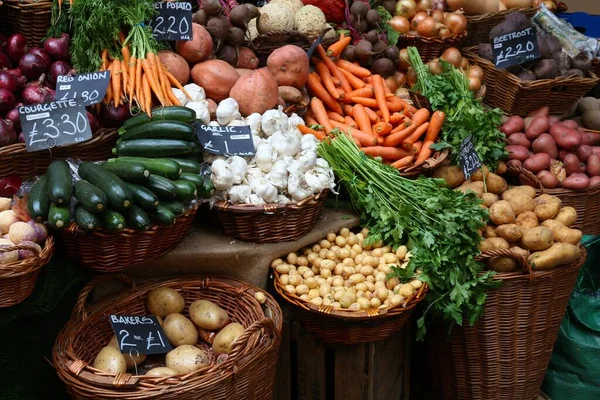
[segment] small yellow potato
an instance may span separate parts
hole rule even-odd
[[[308,295],[309,299],[311,300],[315,298],[320,297],[320,293],[319,289],[310,289]]]
[[[294,286],[296,287],[304,283],[304,279],[300,276],[298,275],[291,275],[289,278],[289,284]]]
[[[398,248],[396,251],[396,255],[399,261],[400,260],[404,260],[405,257],[408,251],[407,247],[403,245],[399,247]]]
[[[397,293],[405,298],[409,298],[413,296],[415,292],[415,288],[411,285],[409,284],[405,284],[401,286],[399,292]]]
[[[222,329],[215,337],[212,346],[213,350],[218,354],[230,354],[233,349],[233,345],[238,338],[245,332],[245,328],[241,324],[237,323],[231,323]]]
[[[382,303],[381,302],[378,298],[374,297],[370,299],[370,307],[373,308],[378,308],[380,307]]]
[[[335,240],[337,235],[333,232],[329,232],[326,237],[329,242],[333,243]]]
[[[324,301],[323,298],[319,297],[315,297],[310,300],[311,303],[317,306],[319,306],[323,305]]]
[[[317,280],[313,277],[307,277],[309,278],[305,278],[305,284],[310,288],[308,289],[313,289],[318,287]],[[310,271],[311,273],[313,272],[311,271]]]
[[[120,349],[110,346],[106,346],[100,350],[95,358],[93,363],[93,367],[110,374],[125,373],[127,369],[127,365],[125,357],[119,350]]]
[[[322,249],[329,249],[331,246],[332,245],[330,241],[326,240],[320,240],[322,241],[318,244],[320,245]]]
[[[393,277],[388,280],[387,279],[386,285],[387,289],[393,289],[394,287],[395,286],[400,283],[399,279],[397,277]]]
[[[255,293],[255,299],[261,304],[265,304],[267,298],[265,294],[265,293],[259,291]]]
[[[172,313],[179,313],[184,310],[185,303],[183,298],[180,293],[169,287],[162,287],[151,290],[148,294],[146,302],[147,303],[148,311],[152,314],[163,318]]]
[[[287,274],[289,273],[291,269],[289,265],[287,264],[281,264],[276,267],[276,271],[280,274]]]
[[[402,304],[402,303],[404,299],[400,294],[394,294],[396,295],[392,296],[389,303],[392,307]]]
[[[189,345],[184,345],[176,348],[169,352],[165,357],[166,367],[173,369],[179,373],[184,374],[192,372],[208,366],[210,362],[210,356],[204,351],[195,346]]]
[[[566,226],[569,227],[573,225],[576,222],[577,218],[577,213],[575,209],[572,207],[569,206],[561,208],[558,214],[555,218],[555,220],[562,223]]]
[[[271,264],[271,268],[274,268],[283,263],[283,260],[280,258],[276,258],[278,259],[273,260]]]
[[[421,288],[423,284],[422,283],[420,280],[416,279],[409,282],[416,290],[417,290]]]

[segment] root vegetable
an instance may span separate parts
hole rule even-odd
[[[523,229],[533,228],[539,226],[539,221],[537,215],[532,211],[527,211],[529,212],[524,212],[517,216],[516,220],[516,224],[522,228]]]
[[[539,251],[544,250],[550,247],[553,243],[553,235],[551,230],[546,227],[542,226],[526,229],[523,230],[522,238],[519,242],[520,246],[528,250],[535,251]]]
[[[208,366],[210,362],[210,356],[204,351],[195,346],[189,345],[182,345],[167,353],[166,358],[166,367],[176,371],[182,374],[186,374]]]
[[[575,245],[567,243],[554,243],[549,249],[531,254],[528,259],[533,268],[537,270],[544,270],[553,268],[560,265],[568,264],[578,259],[581,254],[581,251],[579,247]]]
[[[188,83],[190,75],[190,68],[187,62],[183,57],[176,53],[169,51],[163,50],[158,53],[158,56],[161,62],[167,70],[169,72],[174,76],[177,81],[184,85]]]
[[[206,60],[211,55],[213,48],[213,41],[208,31],[201,25],[193,23],[192,26],[193,39],[190,41],[178,41],[176,44],[176,52],[180,55],[187,61],[191,63],[197,63]]]
[[[159,367],[149,370],[145,375],[145,376],[154,377],[167,377],[174,376],[178,374],[178,372],[170,368],[164,367]]]
[[[517,270],[517,266],[516,261],[511,258],[507,257],[492,257],[487,263],[488,268],[496,272],[505,273],[509,272],[513,272]]]
[[[535,153],[544,153],[548,154],[550,158],[555,159],[558,157],[558,148],[552,136],[546,133],[543,133],[534,140],[532,144],[532,148]]]
[[[567,189],[578,190],[582,190],[587,189],[590,185],[590,179],[586,174],[582,173],[575,173],[563,180],[562,183],[563,188]]]
[[[504,192],[503,192],[501,196],[503,200],[508,200],[512,197],[521,194],[523,194],[533,199],[536,197],[536,192],[534,188],[526,186],[518,186],[510,189]]]
[[[170,343],[175,347],[180,346],[185,344],[190,345],[195,345],[198,341],[198,332],[192,321],[181,314],[169,314],[164,321],[162,327]]]
[[[224,61],[220,60],[209,60],[196,64],[192,69],[191,74],[193,82],[205,89],[206,96],[218,103],[228,97],[232,88],[239,79],[239,75],[231,65]]]
[[[230,323],[221,330],[215,337],[213,341],[212,347],[216,354],[230,354],[233,348],[233,345],[238,338],[245,332],[245,328],[241,324],[237,323]]]
[[[127,369],[126,365],[126,361],[124,355],[117,349],[111,346],[108,346],[101,349],[94,360],[93,367],[107,373],[112,374],[125,373]]]
[[[176,313],[180,313],[183,311],[185,304],[184,300],[180,293],[168,287],[163,287],[154,289],[148,293],[147,302],[147,307],[149,312],[162,318],[164,318],[170,314]]]
[[[197,300],[189,306],[189,313],[190,317],[194,324],[201,328],[208,330],[216,330],[221,328],[229,323],[229,317],[226,311],[211,301],[205,300]]]
[[[298,89],[302,89],[308,79],[309,67],[309,61],[306,52],[302,49],[293,45],[286,45],[272,52],[267,59],[267,68],[275,77],[279,86],[292,86]]]
[[[514,210],[509,202],[505,200],[501,200],[493,204],[490,208],[490,219],[494,224],[498,225],[514,223],[515,221],[515,214]]]
[[[568,243],[576,245],[580,243],[582,238],[582,233],[580,230],[568,228],[562,223],[558,221],[554,220],[547,220],[542,223],[542,226],[549,228],[552,232],[553,236],[553,240],[557,242]]]
[[[500,237],[504,239],[508,242],[514,243],[519,241],[522,237],[523,231],[521,227],[515,224],[505,224],[496,228],[495,233]]]
[[[555,221],[559,222],[568,227],[572,226],[575,223],[577,219],[577,213],[575,209],[572,207],[569,206],[561,208],[558,214],[554,219]]]
[[[144,354],[137,354],[137,356],[135,352],[130,353],[132,354],[125,354],[121,353],[124,357],[126,362],[126,366],[127,370],[133,369],[138,366],[146,360],[147,356]],[[113,336],[107,345],[107,347],[113,347],[120,351],[117,337],[113,335]]]
[[[241,68],[245,69],[254,70],[258,68],[259,60],[255,54],[250,48],[242,46],[238,48],[239,55],[238,58],[237,68]]]

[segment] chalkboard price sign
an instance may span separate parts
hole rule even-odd
[[[497,36],[492,39],[492,49],[495,65],[500,68],[505,68],[537,59],[541,57],[537,40],[536,29],[532,26],[521,30]]]
[[[156,316],[109,315],[111,325],[116,336],[121,353],[134,355],[145,354],[161,354],[169,352],[173,349],[160,325]]]
[[[155,2],[154,7],[159,13],[150,23],[153,36],[158,40],[167,40],[171,41],[178,40],[183,40],[187,41],[192,40],[192,3],[185,1],[178,1],[176,2]]]
[[[100,71],[98,72],[88,73],[71,76],[66,75],[58,76],[57,81],[56,99],[61,100],[75,99],[79,98],[83,99],[84,105],[89,106],[99,103],[105,96],[110,79],[110,71]]]
[[[203,148],[210,153],[231,156],[235,155],[242,156],[249,156],[254,155],[255,150],[250,126],[212,126],[206,125],[196,122],[196,130],[197,136]]]
[[[460,158],[460,163],[463,169],[464,174],[466,179],[469,179],[471,175],[482,167],[482,164],[474,148],[472,141],[472,136],[470,135],[464,139],[461,145]]]
[[[83,100],[79,99],[60,100],[49,103],[22,106],[18,107],[19,116],[25,140],[26,149],[30,152],[47,149],[59,146],[83,142],[92,138],[92,133]]]

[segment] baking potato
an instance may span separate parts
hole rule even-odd
[[[162,327],[170,343],[175,347],[183,345],[195,345],[198,341],[198,332],[192,321],[181,314],[174,313],[167,316]]]
[[[516,253],[521,255],[525,257],[528,257],[530,254],[530,252],[518,246],[511,246],[510,249],[511,250]]]
[[[171,350],[165,357],[166,367],[174,370],[178,373],[185,374],[198,370],[209,365],[210,363],[210,357],[206,352],[195,346],[189,345],[183,345]]]
[[[470,190],[476,193],[479,198],[484,192],[484,186],[483,182],[479,181],[474,182],[470,181],[466,181],[456,189],[465,193]]]
[[[434,171],[433,176],[435,178],[439,178],[444,179],[446,183],[449,187],[453,189],[461,185],[465,182],[465,178],[462,167],[457,166],[442,166]]]
[[[505,162],[501,161],[499,161],[495,173],[498,175],[504,175],[507,171],[507,165]]]
[[[536,197],[536,192],[534,188],[529,186],[517,186],[509,189],[502,193],[501,197],[503,200],[507,200],[511,198],[513,196],[517,194],[522,194],[526,195],[532,199]]]
[[[518,215],[516,219],[516,224],[522,228],[524,229],[531,228],[539,226],[539,223],[537,215],[532,211],[527,211]]]
[[[562,206],[562,200],[558,197],[547,194],[542,194],[534,198],[534,201],[536,205],[541,205],[551,203],[557,203]]]
[[[493,173],[489,173],[485,183],[486,183],[487,191],[496,194],[500,194],[505,186],[506,185],[506,181],[501,177]]]
[[[504,200],[500,200],[492,205],[490,208],[490,219],[494,224],[498,225],[514,223],[516,216],[514,211],[511,205],[508,201]]]
[[[552,232],[549,228],[541,226],[525,229],[524,228],[521,240],[519,242],[521,247],[528,250],[533,251],[539,251],[544,250],[550,247],[553,243],[553,236]]]
[[[147,306],[150,313],[163,318],[170,314],[176,313],[180,313],[183,311],[185,304],[184,300],[180,293],[168,287],[160,287],[149,292],[147,298]]]
[[[482,253],[484,253],[492,250],[507,249],[510,247],[508,242],[504,239],[497,237],[492,237],[486,239],[480,243],[479,248]]]
[[[543,270],[553,268],[560,265],[564,265],[573,262],[580,256],[581,252],[580,247],[569,243],[554,243],[551,247],[543,251],[536,252],[530,255],[528,259],[533,268],[537,270]]]
[[[489,225],[484,228],[483,229],[483,237],[486,238],[496,237],[498,236],[495,231],[495,226]]]
[[[224,326],[229,323],[229,318],[226,311],[211,301],[205,300],[197,300],[189,306],[189,314],[192,321],[199,327],[208,330],[215,330],[220,329]]]
[[[528,196],[524,194],[516,194],[518,195],[511,196],[508,200],[517,216],[522,213],[528,211],[534,211],[536,205],[533,199]]]
[[[95,358],[93,363],[93,367],[110,374],[125,373],[127,369],[126,365],[126,361],[124,355],[120,353],[119,349],[111,346],[106,346],[100,350]]]
[[[487,263],[488,268],[496,272],[513,272],[517,270],[517,265],[516,261],[509,257],[492,257]]]
[[[562,205],[558,202],[549,202],[543,204],[535,205],[534,212],[538,218],[539,221],[543,221],[555,218],[558,214]]]
[[[123,354],[124,358],[125,356],[127,370],[135,368],[135,366],[138,366],[146,360],[147,356],[144,354],[137,354],[133,351],[132,354]],[[107,347],[113,347],[120,350],[117,337],[114,334],[113,336],[107,345]]]
[[[496,228],[495,235],[504,239],[509,242],[517,242],[521,239],[523,231],[521,227],[515,224],[505,224]]]
[[[471,181],[482,181],[488,177],[490,172],[488,167],[484,165],[483,167],[473,173],[470,177]]]
[[[496,194],[490,193],[483,193],[481,197],[483,201],[483,205],[488,208],[493,204],[498,201],[498,197]]]
[[[245,328],[241,324],[237,323],[231,323],[223,328],[215,337],[212,346],[213,350],[218,354],[227,354],[231,353],[233,347],[233,343],[245,332]]]
[[[561,208],[558,214],[554,219],[555,220],[562,223],[566,226],[569,227],[573,225],[576,222],[577,218],[577,213],[575,209],[572,207],[569,206]]]
[[[178,374],[178,372],[170,368],[164,367],[159,367],[149,370],[145,375],[145,376],[154,377],[167,377],[174,376]]]
[[[566,226],[561,222],[554,220],[547,220],[542,223],[542,226],[549,228],[552,232],[553,236],[553,240],[557,242],[568,243],[575,245],[580,243],[583,235],[581,231],[576,229],[572,229]]]

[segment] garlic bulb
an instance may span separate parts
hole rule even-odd
[[[311,151],[316,152],[319,144],[319,141],[314,135],[310,134],[304,134],[306,135],[302,135],[301,140],[300,147],[300,151],[306,151],[310,150]]]
[[[295,132],[291,131],[276,131],[271,137],[271,144],[276,152],[279,156],[293,156],[297,154],[300,149],[301,136]]]
[[[293,127],[296,128],[297,126],[305,123],[305,121],[295,113],[293,113],[288,119],[288,121],[289,127]]]
[[[268,173],[271,169],[273,164],[273,149],[269,143],[265,143],[258,146],[256,150],[255,157],[255,163],[264,173]]]
[[[293,201],[299,202],[307,198],[313,194],[312,188],[307,184],[304,174],[296,170],[297,171],[290,171],[288,178],[288,186],[287,190]]]
[[[256,194],[252,194],[246,198],[244,202],[247,204],[252,204],[257,205],[266,204],[265,200],[258,195]]]
[[[262,116],[258,113],[255,113],[251,114],[245,119],[247,123],[251,128],[253,136],[254,135],[259,135],[261,132],[261,124]]]
[[[247,172],[248,167],[247,163],[245,159],[239,156],[231,156],[227,161],[228,167],[233,177],[233,184],[240,184],[244,179]]]
[[[256,167],[250,167],[247,169],[247,173],[245,178],[245,182],[248,183],[252,182],[253,180],[262,178],[265,176],[261,169]]]
[[[279,204],[287,204],[291,203],[291,199],[284,195],[281,194],[277,196],[276,203]]]
[[[247,198],[253,193],[249,185],[236,185],[231,187],[226,191],[229,197],[229,201],[234,204],[239,203],[244,203]]]
[[[287,167],[287,163],[283,160],[277,160],[273,165],[271,171],[267,174],[267,178],[277,189],[282,190],[287,188],[287,178],[288,174]]]
[[[220,125],[228,125],[231,121],[241,119],[241,115],[239,111],[239,106],[237,102],[232,98],[226,98],[219,103],[217,107],[216,113],[217,119]]]
[[[287,116],[283,112],[281,107],[277,110],[269,110],[265,112],[262,116],[261,121],[261,126],[262,130],[266,136],[271,136],[276,132],[281,130],[287,132],[289,125]]]
[[[184,88],[190,96],[192,98],[188,101],[194,102],[197,102],[205,100],[206,98],[205,92],[203,88],[196,84],[192,83],[185,85]]]
[[[261,197],[264,201],[268,203],[272,203],[276,200],[278,193],[277,188],[272,184],[267,179],[263,177],[263,178],[253,180],[250,184],[251,189],[252,187],[252,192],[256,194]]]
[[[297,169],[302,172],[306,172],[308,170],[312,168],[316,165],[317,158],[317,154],[315,150],[304,150],[298,154],[295,158],[297,161]]]
[[[181,90],[177,88],[172,88],[172,91],[175,97],[176,97],[180,104],[180,106],[185,106],[188,101],[188,99],[184,92]]]
[[[210,124],[210,113],[208,107],[208,103],[205,99],[200,101],[193,101],[186,103],[185,107],[192,109],[196,112],[196,119],[200,121],[203,124]]]
[[[211,165],[211,179],[214,185],[216,190],[226,190],[232,186],[234,181],[234,177],[229,168],[227,161],[220,159],[216,159]]]

